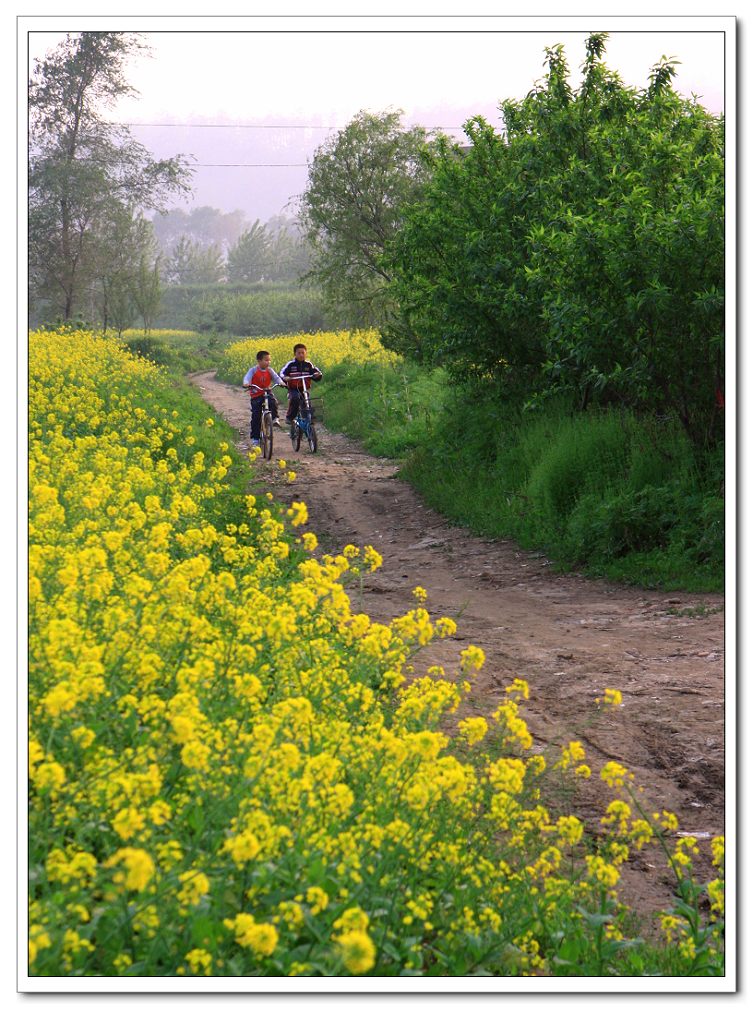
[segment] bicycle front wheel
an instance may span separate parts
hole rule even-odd
[[[262,417],[261,430],[261,438],[262,454],[265,459],[270,460],[272,456],[273,444],[273,427],[272,418],[270,413],[264,413]]]
[[[318,440],[316,430],[312,422],[309,427],[308,438],[308,442],[311,453],[316,453],[318,445]]]

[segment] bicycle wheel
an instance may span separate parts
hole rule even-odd
[[[295,430],[295,436],[293,440],[293,446],[295,451],[299,451],[301,443],[302,435],[302,431],[300,426],[296,421]]]
[[[317,451],[318,441],[317,437],[316,430],[313,423],[310,423],[309,428],[308,436],[308,440],[309,446],[311,453],[315,453]]]
[[[271,414],[267,412],[262,415],[261,432],[261,438],[262,454],[264,458],[268,460],[272,458],[273,440],[273,427]]]

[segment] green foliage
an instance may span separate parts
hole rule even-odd
[[[264,280],[298,282],[303,281],[310,268],[311,252],[308,242],[295,231],[289,229],[281,217],[282,225],[270,234],[270,239],[267,249],[267,260],[264,272]],[[275,217],[266,225],[270,231],[270,225],[275,226]]]
[[[295,220],[283,214],[272,217],[263,226],[258,219],[249,226],[242,211],[238,210],[228,213],[204,205],[188,211],[173,209],[155,216],[152,222],[155,235],[166,261],[166,276],[169,283],[182,285],[215,284],[225,280],[246,285],[262,282],[293,282],[299,280],[309,268],[309,252],[307,242],[300,236],[300,227]]]
[[[722,433],[715,392],[722,388],[724,212],[723,120],[672,91],[673,62],[664,58],[653,68],[646,90],[629,89],[603,64],[604,33],[589,38],[581,86],[573,92],[562,47],[547,49],[547,76],[521,101],[504,101],[501,133],[477,116],[466,123],[469,149],[443,144],[431,160],[431,179],[404,215],[379,264],[391,280],[389,292],[400,313],[387,326],[384,341],[397,351],[444,364],[457,379],[477,371],[530,398],[560,392],[575,395],[584,408],[595,398],[677,417],[696,447],[712,446]]]

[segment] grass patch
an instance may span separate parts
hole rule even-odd
[[[700,461],[677,424],[638,416],[624,410],[598,410],[574,414],[561,400],[528,414],[490,393],[475,394],[450,386],[442,368],[427,371],[406,362],[395,366],[334,367],[322,385],[324,419],[329,426],[358,438],[374,454],[403,460],[403,475],[447,518],[482,535],[513,538],[524,547],[545,551],[560,568],[657,589],[713,592],[723,589],[724,542],[723,455],[721,448]]]
[[[400,458],[417,449],[438,431],[447,395],[447,376],[441,368],[428,371],[401,360],[392,365],[371,364],[352,368],[345,362],[331,367],[317,389],[322,402],[323,417],[330,428],[360,439],[369,451],[383,457]]]
[[[128,330],[123,333],[122,339],[131,352],[165,367],[178,376],[208,370],[216,366],[229,341],[227,337],[211,333],[203,333],[192,331],[159,329],[150,331],[148,335],[138,330]]]
[[[294,284],[268,283],[251,285],[237,283],[233,284],[171,285],[163,292],[161,313],[157,323],[159,327],[179,327],[196,331],[221,335],[264,336],[282,333],[305,332],[335,329],[343,325],[326,311],[320,293],[314,289],[303,288]]]

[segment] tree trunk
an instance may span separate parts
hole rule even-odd
[[[64,319],[68,320],[72,314],[73,296],[73,276],[71,266],[70,221],[67,202],[64,198],[61,202],[61,241],[63,257],[63,288],[65,299]]]

